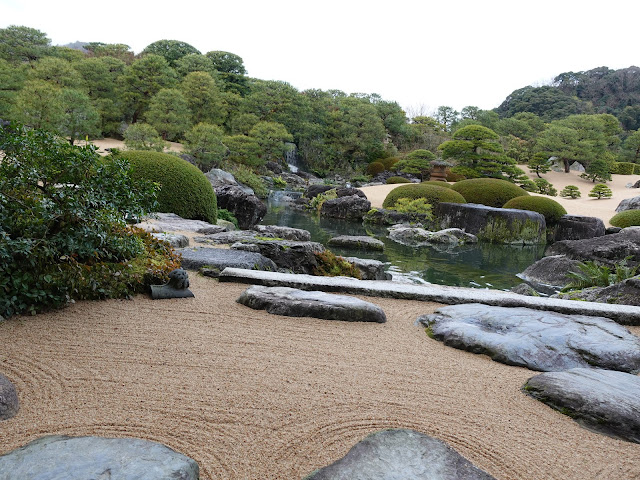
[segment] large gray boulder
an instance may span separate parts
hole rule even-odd
[[[430,217],[424,214],[414,213],[402,213],[394,210],[380,209],[372,209],[367,212],[363,220],[367,223],[382,225],[412,224],[418,226],[430,225],[431,221]]]
[[[56,435],[43,437],[0,457],[0,480],[34,479],[45,480],[63,479],[68,480],[112,479],[125,480],[197,480],[199,476],[199,467],[195,461],[161,444],[146,440],[130,438],[75,437]]]
[[[494,243],[527,245],[532,244],[546,244],[546,223],[543,215],[536,212],[514,209],[495,208],[483,205],[473,204],[439,203],[433,211],[440,229],[453,228],[459,228],[468,233],[475,235],[480,240]]]
[[[450,228],[434,232],[426,230],[422,228],[403,225],[396,225],[389,228],[389,238],[394,241],[401,244],[411,246],[423,246],[437,244],[442,244],[454,246],[462,245],[470,243],[477,243],[478,239],[475,235],[470,234],[459,228]]]
[[[593,287],[587,288],[577,291],[572,291],[564,293],[559,293],[553,296],[560,298],[564,298],[574,300],[612,304],[640,306],[640,276],[635,276],[606,287]]]
[[[335,218],[361,220],[371,207],[371,202],[359,195],[351,195],[328,200],[323,203],[320,212],[321,215]]]
[[[174,248],[183,248],[189,246],[189,238],[182,234],[169,233],[159,232],[155,232],[150,234],[157,239],[167,242]]]
[[[301,229],[283,226],[269,225],[255,225],[254,230],[265,236],[281,238],[286,240],[303,241],[311,241],[311,235],[309,231]]]
[[[345,257],[345,259],[353,264],[357,268],[361,275],[361,280],[392,280],[392,275],[384,271],[385,264],[381,261],[370,259],[364,259],[356,257]]]
[[[309,185],[306,189],[303,196],[309,199],[315,198],[316,196],[320,194],[336,188],[335,186],[329,185],[317,184]]]
[[[545,255],[565,255],[569,258],[581,261],[596,261],[605,265],[614,266],[623,260],[627,257],[631,257],[628,264],[634,266],[640,263],[640,227],[629,227],[622,230],[618,233],[589,239],[577,240],[565,240],[557,242],[552,245],[546,250]]]
[[[365,250],[380,251],[384,251],[384,243],[381,241],[372,237],[364,236],[341,235],[329,239],[328,244],[330,246],[335,246],[339,247],[360,249]]]
[[[241,251],[228,249],[203,247],[195,247],[175,250],[182,255],[182,268],[189,270],[198,270],[204,267],[212,267],[220,271],[227,267],[261,270],[276,271],[277,267],[274,262],[258,253]]]
[[[318,265],[316,254],[324,252],[324,247],[321,243],[307,241],[303,242],[288,240],[261,240],[255,239],[250,242],[240,242],[232,244],[231,249],[239,251],[255,252],[273,261],[278,268],[287,270],[296,273],[312,274],[314,269]]]
[[[497,307],[479,304],[462,304],[438,308],[434,314],[420,316],[417,321],[426,327],[431,336],[449,346],[490,356],[493,360],[510,365],[520,366],[539,371],[560,371],[572,368],[601,368],[635,373],[640,371],[640,338],[633,335],[624,327],[607,318],[578,315],[569,315],[526,308],[513,308]]]
[[[495,478],[479,469],[442,441],[412,430],[394,429],[381,431],[370,435],[355,445],[345,456],[334,463],[318,470],[307,476],[304,480],[490,480]]]
[[[577,265],[581,262],[566,257],[564,254],[544,257],[528,267],[521,273],[517,274],[517,276],[533,287],[537,291],[549,295],[555,294],[571,281],[570,272],[579,272]]]
[[[215,188],[217,199],[218,208],[226,209],[232,213],[238,221],[238,225],[240,229],[249,229],[261,221],[264,217],[267,211],[266,205],[256,196],[245,192],[238,187],[228,185]]]
[[[382,323],[386,322],[386,316],[381,308],[369,302],[363,301],[353,297],[331,294],[318,291],[305,291],[287,287],[276,287],[252,286],[242,293],[237,302],[254,309],[264,310],[272,314],[299,317],[309,317],[333,320],[371,322]]]
[[[562,215],[554,229],[553,237],[554,241],[569,240],[578,240],[604,236],[606,231],[604,223],[601,219],[594,217],[574,215]]]
[[[582,425],[590,429],[631,442],[640,443],[640,377],[626,373],[608,370],[576,368],[560,372],[543,373],[529,379],[523,389],[527,394],[568,415]]]
[[[636,196],[628,199],[623,199],[616,208],[615,211],[618,212],[635,209],[640,209],[640,196]]]
[[[16,389],[10,380],[0,373],[0,420],[7,420],[13,417],[18,413],[19,407],[19,401]]]

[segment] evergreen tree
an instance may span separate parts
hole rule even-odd
[[[607,162],[601,159],[596,159],[589,164],[586,168],[585,173],[581,174],[581,178],[584,178],[590,180],[595,183],[596,181],[601,182],[611,181],[611,175],[610,171],[609,166]]]
[[[604,184],[596,184],[587,196],[592,197],[596,197],[597,199],[604,198],[608,198],[612,197],[612,193],[611,189]]]
[[[568,185],[560,191],[560,196],[564,198],[569,198],[573,199],[580,198],[581,194],[578,187],[573,185]]]

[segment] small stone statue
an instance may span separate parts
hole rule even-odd
[[[178,268],[169,273],[169,281],[164,285],[151,285],[151,293],[152,299],[184,298],[194,297],[194,294],[188,289],[189,285],[188,273],[184,269]]]

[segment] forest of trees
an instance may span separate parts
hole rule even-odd
[[[475,168],[482,163],[483,175],[517,178],[513,165],[531,163],[554,156],[567,163],[577,160],[586,165],[595,160],[640,162],[640,68],[634,67],[618,70],[602,67],[584,72],[569,72],[558,75],[550,86],[525,87],[511,93],[498,108],[486,111],[470,105],[459,111],[443,105],[434,112],[409,118],[396,101],[382,99],[379,95],[314,89],[300,91],[285,82],[248,77],[242,58],[230,52],[214,51],[203,53],[183,41],[160,40],[149,45],[137,56],[126,44],[77,43],[69,47],[53,46],[45,33],[22,25],[0,29],[0,118],[50,130],[69,139],[71,143],[83,138],[120,137],[141,148],[162,148],[163,140],[180,141],[201,169],[230,164],[243,165],[259,172],[267,161],[281,161],[292,147],[310,171],[322,176],[332,171],[356,175],[365,172],[370,163],[390,157],[402,158],[414,150],[428,150],[439,158]],[[469,152],[483,161],[470,161]]]

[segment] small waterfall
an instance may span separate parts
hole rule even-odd
[[[268,197],[268,202],[271,203],[271,202],[275,203],[290,202],[302,196],[302,192],[298,191],[284,190],[271,190]]]
[[[300,170],[301,165],[299,164],[299,160],[297,152],[297,148],[295,144],[290,142],[286,142],[285,146],[287,149],[285,155],[285,160],[289,167],[291,172],[296,173]]]

